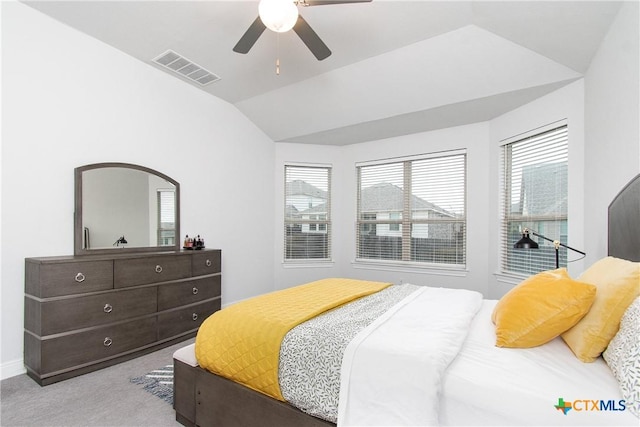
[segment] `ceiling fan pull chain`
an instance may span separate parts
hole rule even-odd
[[[280,34],[278,33],[276,33],[277,40],[276,47],[277,50],[276,55],[276,74],[279,75],[280,73],[280,65],[279,56]]]

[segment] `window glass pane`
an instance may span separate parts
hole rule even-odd
[[[507,242],[511,242],[506,247],[506,257],[504,257],[504,269],[509,272],[527,274],[534,274],[541,271],[555,269],[555,248],[553,244],[530,234],[530,238],[539,244],[539,249],[514,249],[513,244],[522,238],[522,229],[529,228],[536,231],[545,236],[559,236],[558,240],[566,244],[567,240],[566,230],[567,222],[565,219],[560,221],[508,221],[508,229]],[[567,262],[567,249],[563,247],[559,247],[559,266],[566,266]]]
[[[567,135],[566,126],[563,129],[552,131],[537,138],[533,138],[520,142],[513,143],[510,151],[511,187],[511,201],[510,205],[512,214],[533,215],[567,214],[567,174],[568,152]]]
[[[411,261],[436,263],[443,264],[465,264],[465,229],[464,222],[440,222],[436,224],[415,224],[412,231],[411,248]]]
[[[330,259],[330,167],[287,166],[285,168],[285,260],[316,259]]]
[[[329,225],[323,224],[325,230],[317,230],[317,224],[300,224],[290,223],[286,225],[285,248],[285,260],[316,259],[324,259],[328,258],[329,248]]]
[[[379,223],[377,224],[361,224],[361,226],[358,242],[359,258],[369,259],[390,260],[402,260],[402,226],[399,224],[398,231],[390,230],[392,224]]]
[[[412,191],[411,206],[413,218],[455,218],[464,216],[465,196],[465,157],[455,156],[428,159],[413,162],[412,169]]]
[[[377,219],[390,218],[390,214],[401,214],[403,207],[403,167],[402,163],[394,163],[372,166],[360,169],[360,218],[364,220],[364,216],[369,215],[377,216]]]

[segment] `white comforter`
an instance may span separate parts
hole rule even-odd
[[[415,426],[438,425],[439,398],[444,371],[456,356],[466,337],[471,322],[482,304],[482,295],[473,291],[423,287],[410,295],[358,334],[346,349],[341,369],[340,397],[337,426]]]

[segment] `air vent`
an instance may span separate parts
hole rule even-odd
[[[152,60],[154,62],[171,72],[175,73],[196,83],[201,86],[204,86],[219,80],[221,78],[171,50],[168,50]]]

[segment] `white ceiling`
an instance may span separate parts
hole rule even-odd
[[[294,32],[277,35],[267,29],[247,55],[232,52],[232,48],[257,16],[257,1],[238,0],[234,1],[24,1],[29,5],[154,67],[160,72],[167,72],[150,62],[169,48],[222,78],[201,89],[233,104],[275,141],[343,145],[488,120],[559,88],[581,77],[587,69],[620,6],[618,1],[428,1],[374,0],[370,3],[341,4],[300,8],[301,14],[334,53],[329,58],[318,62]],[[275,60],[280,59],[280,75],[275,74]]]

